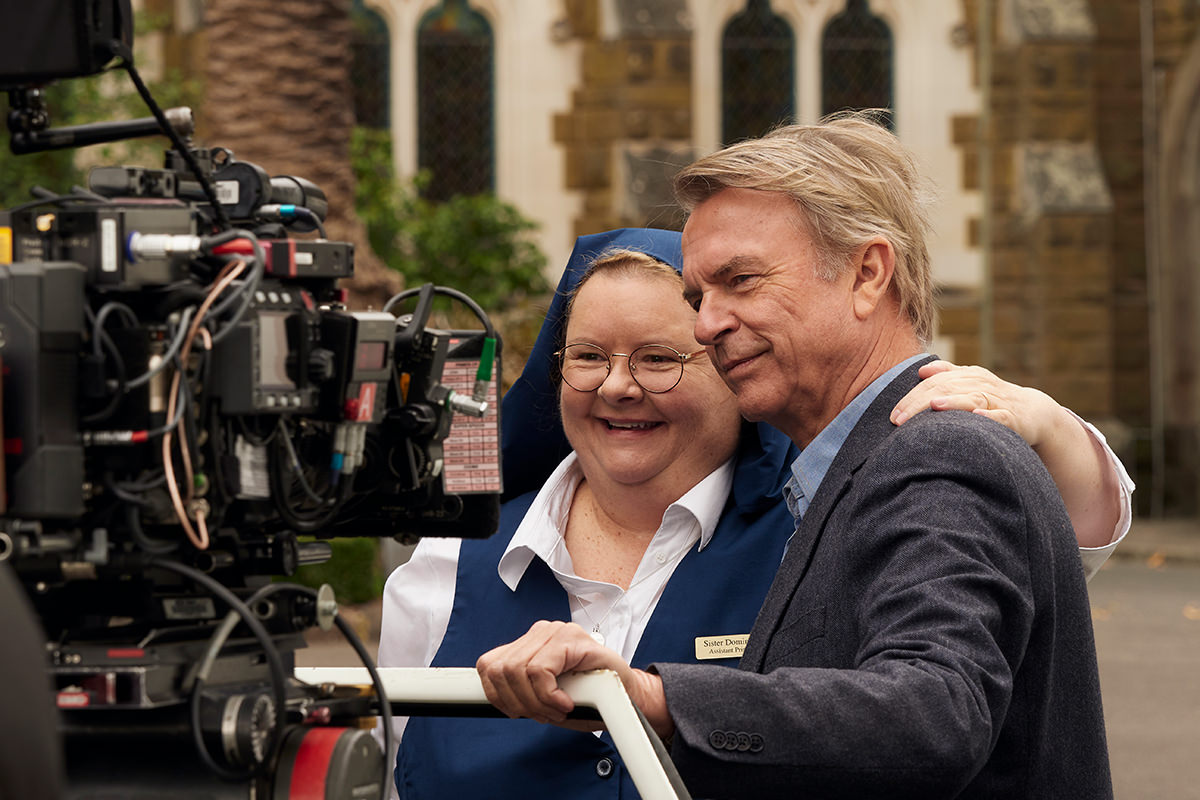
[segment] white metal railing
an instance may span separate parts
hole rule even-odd
[[[629,698],[615,671],[603,670],[560,676],[559,685],[579,707],[595,709],[604,723],[639,793],[644,800],[691,800],[689,795],[658,737]],[[407,715],[405,707],[420,706],[426,715],[435,715],[439,707],[456,716],[470,716],[471,707],[479,708],[479,716],[492,716],[499,713],[488,703],[476,670],[472,668],[378,668],[384,689],[395,713]],[[312,684],[332,683],[336,684],[371,685],[369,674],[364,667],[306,667],[293,670],[297,679]]]

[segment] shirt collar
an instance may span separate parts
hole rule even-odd
[[[671,514],[674,508],[687,509],[699,523],[701,528],[699,549],[703,550],[708,544],[714,534],[732,487],[735,460],[731,458],[703,479],[668,508],[666,515]]]
[[[514,591],[533,558],[538,557],[556,571],[573,574],[570,559],[563,540],[573,496],[583,478],[576,454],[572,451],[558,466],[540,490],[524,516],[498,563],[497,572],[503,582]],[[732,485],[735,462],[731,458],[707,476],[666,509],[663,524],[683,513],[699,524],[699,550],[705,548],[714,534]]]
[[[792,476],[784,487],[784,497],[794,517],[799,517],[807,506],[807,501],[811,501],[840,449],[869,406],[898,375],[911,365],[924,358],[928,355],[921,352],[897,364],[879,376],[853,399],[801,452],[791,466]],[[800,501],[797,495],[802,495],[806,500]]]

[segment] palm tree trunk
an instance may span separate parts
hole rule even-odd
[[[208,0],[205,7],[206,39],[205,107],[201,116],[201,137],[208,145],[230,147],[238,159],[259,164],[271,175],[288,174],[305,178],[319,185],[328,197],[329,213],[325,226],[330,239],[353,242],[356,255],[356,278],[348,285],[355,305],[378,305],[401,285],[399,274],[386,268],[369,248],[365,228],[354,212],[354,178],[350,160],[350,138],[354,120],[350,80],[351,42],[350,0]]]

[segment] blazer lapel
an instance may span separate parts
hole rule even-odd
[[[854,473],[860,468],[870,454],[896,427],[889,420],[891,408],[920,381],[916,371],[933,356],[910,366],[899,374],[871,404],[856,425],[835,457],[792,538],[752,630],[740,667],[752,671],[760,671],[766,650],[807,570],[830,513],[850,487]]]

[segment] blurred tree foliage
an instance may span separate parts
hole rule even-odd
[[[293,577],[281,579],[316,589],[327,582],[333,589],[335,597],[340,604],[358,604],[368,602],[381,596],[385,578],[379,556],[378,541],[372,538],[340,538],[329,540],[333,550],[332,558],[325,563],[299,567]]]
[[[0,148],[0,208],[7,208],[31,200],[30,189],[38,185],[57,191],[65,191],[73,184],[82,182],[83,172],[75,165],[75,150],[62,150],[17,156],[12,153],[5,137],[4,146]],[[90,82],[75,80],[48,87],[45,94],[48,111],[53,125],[61,125],[79,118],[78,109],[89,101],[94,89]]]
[[[420,194],[430,177],[423,172],[407,184],[396,180],[392,162],[389,131],[357,127],[352,138],[352,160],[356,177],[356,210],[366,225],[371,246],[384,262],[402,274],[410,288],[429,281],[463,291],[490,312],[512,308],[531,296],[544,294],[549,288],[543,273],[546,258],[527,235],[538,227],[515,208],[492,195],[456,196],[442,203],[427,200]]]
[[[123,164],[157,168],[163,166],[163,153],[170,146],[165,136],[17,156],[12,153],[5,138],[0,149],[0,208],[6,208],[29,201],[31,187],[41,186],[56,192],[67,193],[73,185],[85,185],[89,166]],[[151,115],[124,69],[117,68],[100,75],[56,81],[43,89],[52,127],[147,117]],[[142,75],[159,107],[165,108],[185,105],[196,108],[203,96],[199,80],[185,78],[178,70],[172,70],[154,82]],[[170,25],[169,17],[139,13],[135,17],[135,43],[150,32]]]

